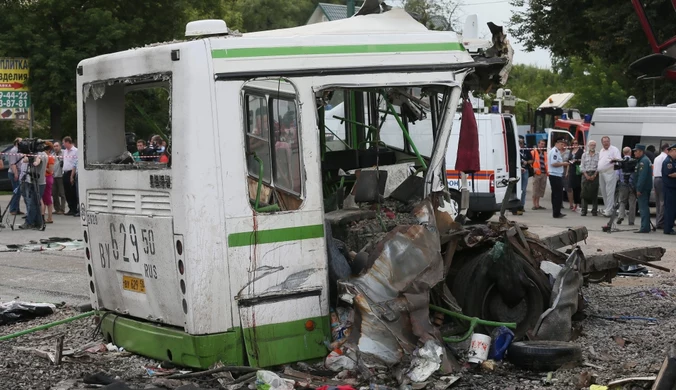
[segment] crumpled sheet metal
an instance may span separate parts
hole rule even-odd
[[[540,317],[534,329],[534,335],[537,340],[560,341],[569,341],[572,337],[572,317],[578,310],[578,293],[582,287],[583,279],[582,275],[579,271],[579,266],[583,259],[583,256],[580,249],[576,248],[569,256],[565,264],[558,274],[555,280],[552,292],[550,306]]]
[[[366,363],[391,365],[401,362],[405,356],[411,356],[418,346],[430,340],[436,340],[442,345],[440,332],[429,322],[429,290],[444,279],[443,261],[440,251],[440,237],[435,225],[434,210],[429,200],[425,200],[414,211],[414,215],[425,224],[417,225],[399,226],[387,234],[375,247],[370,255],[369,262],[373,265],[362,275],[340,283],[341,296],[352,297],[358,319],[355,319],[355,328],[348,343],[356,345]],[[445,353],[442,362],[442,368],[449,372],[453,368]]]

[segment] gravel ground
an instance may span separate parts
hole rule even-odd
[[[588,304],[586,311],[589,317],[579,322],[582,332],[574,342],[582,346],[584,361],[599,368],[583,366],[558,370],[552,374],[552,383],[546,384],[543,380],[548,374],[519,370],[509,363],[498,363],[494,371],[485,371],[480,368],[462,370],[461,377],[450,389],[566,389],[581,388],[578,384],[580,376],[586,372],[595,377],[598,384],[605,384],[613,380],[636,376],[653,376],[657,374],[676,330],[676,278],[661,273],[649,287],[645,286],[593,285],[583,288]],[[86,375],[101,372],[123,379],[131,386],[142,388],[150,384],[163,385],[147,375],[143,367],[147,365],[157,366],[158,362],[125,353],[109,352],[93,354],[89,352],[78,358],[66,357],[60,366],[52,365],[48,360],[20,348],[53,349],[57,335],[64,334],[64,349],[77,349],[99,338],[91,338],[96,326],[93,317],[0,343],[0,389],[56,389],[83,388],[81,378]],[[23,323],[0,327],[0,333],[4,335],[78,314],[74,309],[66,307],[51,316]],[[617,322],[596,318],[590,315],[618,316],[626,315],[658,318],[658,323],[652,325],[644,321]],[[202,382],[191,382],[199,386],[219,388],[218,382],[210,379]],[[623,348],[613,339],[615,335],[627,342]],[[73,386],[66,386],[65,380],[77,380]],[[169,387],[190,382],[173,382]],[[435,388],[431,381],[427,388]]]

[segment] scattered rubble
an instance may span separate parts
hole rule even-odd
[[[42,239],[38,241],[31,241],[27,244],[22,244],[0,245],[0,252],[15,252],[22,251],[29,252],[52,251],[68,251],[85,250],[85,244],[83,240],[73,240],[69,238],[52,237],[47,239]]]
[[[659,327],[643,321],[609,321],[590,316],[580,321],[584,329],[576,343],[582,347],[582,360],[595,366],[564,367],[551,373],[549,384],[545,384],[550,373],[524,370],[507,361],[495,361],[493,370],[465,367],[452,375],[442,375],[437,372],[427,379],[426,389],[442,390],[497,389],[540,389],[546,386],[551,389],[575,389],[582,372],[588,372],[596,377],[597,390],[617,379],[632,377],[658,377],[663,363],[668,355],[669,343],[676,332],[676,314],[670,314],[676,303],[666,299],[657,299],[650,294],[642,294],[646,287],[620,287],[591,284],[582,288],[586,300],[588,313],[624,313],[657,318]],[[101,372],[112,378],[122,381],[132,388],[142,389],[147,386],[151,386],[174,389],[191,383],[202,388],[240,389],[234,386],[243,384],[242,390],[256,379],[249,377],[243,383],[228,384],[218,373],[194,378],[168,379],[181,372],[166,376],[148,375],[147,367],[164,367],[164,362],[153,361],[125,352],[75,352],[74,357],[68,351],[78,351],[84,347],[104,344],[101,338],[91,341],[96,327],[95,319],[88,318],[0,343],[0,389],[76,389],[85,388],[82,380],[85,376]],[[349,385],[356,389],[369,386],[368,382],[347,371],[329,373],[322,365],[310,365],[296,364],[293,373],[307,377],[294,379],[297,384],[306,384],[311,387]],[[6,334],[69,317],[79,313],[75,308],[63,307],[50,316],[29,321],[2,326],[0,332]],[[31,353],[16,348],[27,348],[52,350],[58,335],[64,335],[64,356],[61,366],[54,365],[47,359],[37,358]],[[676,278],[668,276],[656,280],[656,287],[673,296],[676,292]],[[397,387],[394,375],[386,374],[381,380],[380,371],[374,370],[374,383],[387,387]],[[621,335],[636,342],[622,348],[611,339],[609,335]],[[458,359],[463,360],[466,352],[454,346]],[[231,375],[235,380],[244,377],[247,373],[235,373]],[[284,368],[270,370],[284,376]],[[673,371],[675,359],[672,355],[670,362]],[[631,369],[624,366],[629,362],[633,363]]]
[[[263,370],[219,363],[202,372],[182,371],[168,362],[159,362],[135,356],[110,343],[105,343],[97,332],[96,319],[84,319],[0,343],[0,388],[82,388],[86,383],[119,389],[163,388],[288,390],[304,388],[332,390],[447,389],[507,389],[518,384],[518,388],[583,388],[599,385],[613,386],[618,378],[633,377],[625,382],[654,380],[658,372],[665,383],[672,377],[674,355],[672,350],[661,367],[666,352],[664,341],[673,337],[676,326],[673,277],[660,280],[664,283],[649,290],[594,283],[611,281],[620,267],[635,265],[664,269],[649,262],[659,261],[666,251],[658,247],[637,248],[621,252],[586,255],[575,244],[587,238],[587,228],[579,227],[543,239],[529,232],[526,226],[500,218],[499,222],[464,227],[450,219],[442,194],[404,203],[382,198],[382,192],[363,187],[351,201],[364,202],[364,206],[327,212],[331,313],[331,340],[326,340],[327,356],[324,362],[312,365],[303,363]],[[2,326],[3,335],[77,315],[77,307],[54,308],[43,318]],[[23,250],[48,250],[54,242],[49,241]],[[63,248],[79,246],[59,243]]]

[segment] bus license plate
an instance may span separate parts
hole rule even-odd
[[[123,276],[123,289],[126,290],[144,294],[146,293],[144,280],[142,278],[138,278],[129,276]]]

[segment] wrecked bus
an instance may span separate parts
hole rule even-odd
[[[81,142],[79,184],[91,302],[101,313],[101,331],[107,339],[128,351],[186,366],[204,368],[218,361],[262,367],[323,357],[328,353],[324,341],[330,338],[328,271],[325,214],[336,209],[337,194],[347,187],[354,170],[385,167],[404,176],[418,175],[424,194],[447,191],[443,160],[463,83],[481,62],[469,54],[453,33],[429,31],[399,8],[388,12],[283,30],[243,34],[230,32],[223,21],[193,21],[186,26],[187,40],[158,44],[83,60],[77,67],[78,138]],[[434,142],[428,157],[419,154],[406,127],[419,108],[432,117]],[[347,102],[344,139],[327,140],[323,122],[327,102],[339,97]],[[144,151],[135,159],[126,151],[125,132],[145,133],[162,137],[166,147],[153,136],[152,153]],[[406,147],[391,146],[379,139],[378,130],[385,121],[398,124]],[[483,68],[501,78],[494,61]],[[421,96],[409,94],[415,88]]]

